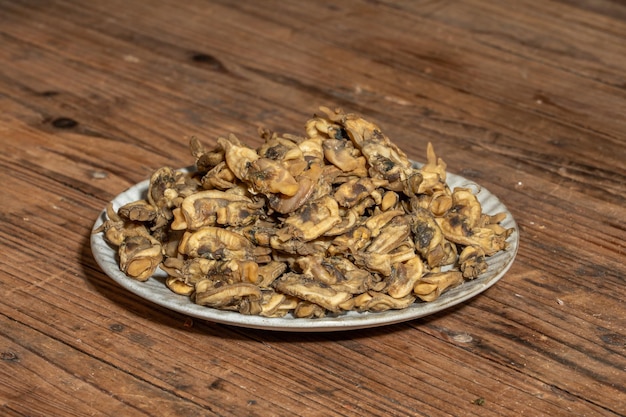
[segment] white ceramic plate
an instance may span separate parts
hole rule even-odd
[[[477,195],[485,213],[492,214],[503,212],[508,215],[501,224],[505,227],[515,229],[508,241],[509,245],[508,249],[488,258],[488,270],[478,277],[446,292],[436,300],[431,302],[417,302],[404,310],[391,310],[383,312],[367,312],[361,313],[352,311],[340,316],[311,319],[294,318],[290,315],[282,318],[269,318],[258,316],[243,315],[237,312],[219,310],[195,304],[186,296],[177,295],[167,288],[164,282],[166,274],[159,270],[148,281],[140,282],[130,278],[120,271],[116,251],[104,241],[102,233],[91,234],[91,246],[94,257],[104,272],[125,289],[145,299],[164,307],[193,317],[219,323],[259,329],[301,332],[336,331],[364,328],[393,324],[426,316],[454,306],[479,294],[497,282],[509,269],[517,253],[519,241],[519,236],[517,226],[511,214],[498,198],[485,189],[460,176],[448,173],[447,182],[450,187],[473,187],[480,190]],[[145,180],[133,186],[116,197],[112,202],[115,210],[124,204],[144,198],[147,192],[149,181]],[[103,209],[94,226],[94,230],[107,218]]]

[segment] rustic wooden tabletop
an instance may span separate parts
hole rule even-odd
[[[626,3],[608,0],[529,0],[502,2],[482,0],[280,1],[156,1],[0,0],[0,246],[0,415],[14,416],[626,416],[626,242]],[[176,312],[130,293],[104,273],[94,259],[90,245],[91,230],[102,209],[117,195],[163,166],[182,167],[194,164],[188,141],[191,135],[213,147],[217,138],[232,133],[253,147],[262,144],[257,128],[304,135],[304,124],[324,106],[358,114],[375,123],[412,160],[425,161],[428,141],[447,164],[447,170],[479,184],[501,199],[517,222],[520,241],[518,254],[509,271],[494,286],[465,302],[425,317],[391,325],[341,332],[295,332],[262,330],[211,322]]]

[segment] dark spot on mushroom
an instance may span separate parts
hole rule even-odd
[[[347,132],[344,127],[339,128],[341,129],[335,129],[334,138],[340,140],[349,140],[349,137]]]
[[[302,221],[306,222],[311,220],[314,212],[313,208],[311,205],[307,204],[308,205],[303,206],[300,213],[299,213],[302,220]]]
[[[380,172],[388,172],[392,170],[395,166],[395,164],[391,159],[384,157],[379,157],[377,161],[376,162],[377,167],[382,171]]]
[[[458,215],[450,215],[449,218],[449,225],[455,228],[463,225],[463,217]],[[456,210],[454,208],[450,211],[452,212],[455,212]]]
[[[427,225],[429,224],[423,223],[417,223],[414,228],[415,241],[420,248],[428,248],[435,234],[434,230]]]
[[[283,148],[279,145],[271,147],[269,147],[265,152],[265,157],[271,159],[275,160],[280,158],[284,153],[281,148]]]
[[[129,252],[136,250],[141,247],[141,246],[144,242],[144,238],[140,236],[132,236],[124,240],[125,245],[125,249]]]
[[[64,117],[60,117],[55,119],[50,123],[56,128],[63,129],[70,129],[76,127],[78,124],[78,122],[70,118]]]
[[[357,182],[356,182],[353,187],[353,193],[359,195],[359,194],[368,193],[368,190],[366,186],[361,183]]]
[[[338,282],[344,281],[347,279],[344,275],[336,266],[329,262],[324,261],[323,260],[321,264],[332,276],[336,277]]]

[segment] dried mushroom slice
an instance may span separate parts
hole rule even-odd
[[[173,292],[177,294],[182,295],[190,296],[195,290],[195,285],[189,284],[182,280],[176,277],[168,276],[165,282],[167,287]]]
[[[431,268],[454,264],[457,255],[456,247],[447,240],[436,218],[426,209],[418,208],[413,211],[412,223],[413,239],[417,250]]]
[[[275,290],[281,293],[287,294],[318,305],[329,311],[336,313],[345,310],[346,303],[350,301],[352,297],[350,293],[335,290],[329,286],[304,275],[290,272],[284,274],[272,283]]]
[[[380,312],[392,309],[403,309],[408,307],[415,302],[416,297],[414,295],[410,295],[400,298],[394,298],[385,293],[373,291],[369,291],[354,298],[354,303],[356,308],[361,311],[365,311]]]
[[[271,194],[278,193],[287,196],[292,196],[296,194],[299,188],[298,183],[291,173],[287,169],[283,167],[281,163],[267,158],[260,158],[249,165],[245,180],[250,183],[255,191],[265,194]]]
[[[260,136],[265,137],[265,143],[258,148],[257,153],[262,157],[280,162],[285,169],[294,177],[300,175],[304,170],[308,168],[308,164],[304,157],[302,150],[298,147],[298,143],[292,138],[280,137],[275,133],[265,132],[262,131]]]
[[[289,306],[294,309],[293,304],[285,295],[276,292],[272,289],[261,289],[259,298],[249,296],[242,298],[237,307],[240,313],[250,315],[258,315],[268,317],[284,317],[289,312],[284,306]]]
[[[343,139],[328,139],[323,142],[322,146],[324,151],[324,155],[327,161],[334,165],[345,173],[350,173],[357,176],[367,176],[367,161],[358,149],[356,149],[350,140]]]
[[[118,248],[127,237],[139,235],[149,235],[149,232],[144,224],[138,222],[134,222],[123,219],[113,208],[112,204],[108,204],[106,208],[107,218],[93,233],[102,233],[105,240],[110,244]]]
[[[225,161],[218,164],[205,174],[201,179],[201,184],[204,189],[209,189],[228,190],[237,186],[237,178],[227,165]]]
[[[127,236],[121,243],[118,249],[120,268],[125,274],[139,281],[144,281],[152,276],[163,259],[162,255],[160,242],[148,235]]]
[[[487,265],[485,253],[483,249],[477,246],[467,246],[460,252],[458,263],[464,278],[469,279],[474,279],[487,270],[488,265]]]
[[[208,307],[230,309],[236,310],[243,299],[248,298],[256,300],[261,298],[261,291],[259,287],[250,283],[243,283],[225,284],[221,282],[213,283],[209,283],[209,285],[199,285],[206,282],[204,281],[196,285],[196,289],[194,295],[195,302],[198,304],[208,306]]]
[[[195,164],[198,172],[206,172],[211,170],[221,163],[224,163],[224,149],[218,145],[213,150],[209,151],[205,148],[198,138],[191,136],[189,145],[191,154],[195,157]]]
[[[366,249],[366,252],[373,253],[386,254],[406,243],[411,234],[411,218],[407,215],[399,215],[401,216],[396,216],[380,230],[379,234],[373,238],[370,244]]]
[[[397,264],[388,279],[386,290],[389,295],[394,298],[402,298],[407,296],[412,293],[415,286],[423,275],[425,270],[424,265],[420,257],[416,256],[402,263]]]
[[[447,188],[446,181],[446,165],[444,161],[436,156],[432,143],[429,142],[427,148],[427,163],[422,166],[419,170],[422,180],[417,190],[417,193],[430,195],[437,191]]]
[[[255,246],[248,239],[237,233],[218,227],[207,226],[194,231],[186,231],[179,244],[179,250],[180,254],[192,257],[202,257],[210,259],[222,260],[241,259],[254,259]]]
[[[306,203],[315,192],[316,188],[319,184],[322,173],[322,166],[319,164],[312,164],[309,168],[298,175],[295,179],[298,185],[298,189],[295,194],[289,196],[284,194],[268,194],[269,206],[278,213],[285,214],[291,213],[299,208]]]
[[[247,146],[243,146],[236,137],[237,136],[230,134],[228,139],[222,137],[217,140],[218,145],[224,149],[225,155],[225,162],[232,173],[240,180],[244,180],[246,179],[249,167],[252,163],[260,158],[260,157],[255,150]]]
[[[321,306],[317,304],[311,302],[305,301],[300,301],[294,309],[293,313],[294,317],[299,318],[309,318],[307,319],[316,318],[322,318],[326,316],[326,310]]]
[[[329,196],[321,197],[323,198],[308,202],[297,210],[289,215],[283,222],[284,226],[277,232],[277,237],[283,241],[287,241],[292,238],[298,239],[304,241],[311,241],[321,236],[337,224],[341,222],[337,201]]]
[[[262,214],[262,204],[256,203],[251,199],[246,196],[226,192],[218,190],[207,190],[198,192],[184,198],[180,207],[174,210],[174,216],[175,220],[170,227],[175,230],[197,230],[205,226],[214,226],[218,225],[229,226],[242,226],[250,224],[256,221]]]
[[[142,222],[151,222],[155,220],[157,216],[157,210],[154,205],[151,204],[147,201],[143,199],[126,204],[118,209],[119,216],[124,218],[130,221]]]
[[[448,271],[446,272],[430,273],[424,276],[418,281],[414,287],[414,292],[422,301],[433,301],[440,297],[441,294],[448,289],[455,287],[463,283],[463,277],[460,271]]]
[[[377,188],[386,186],[389,183],[385,180],[369,178],[357,178],[341,184],[336,190],[333,196],[334,198],[340,206],[349,208],[354,206],[361,201],[372,194]]]

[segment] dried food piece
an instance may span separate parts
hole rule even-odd
[[[139,281],[144,281],[152,276],[163,259],[161,249],[161,244],[147,233],[142,235],[127,236],[121,243],[118,249],[120,268],[127,275]]]
[[[265,131],[261,131],[261,136],[265,138],[265,142],[262,146],[258,148],[257,153],[262,157],[280,162],[284,168],[288,170],[291,175],[295,177],[301,174],[304,170],[308,168],[308,164],[304,157],[302,150],[298,147],[298,143],[292,138],[280,137],[275,133]]]
[[[436,299],[446,290],[459,285],[463,283],[463,277],[460,271],[449,271],[445,272],[428,273],[419,280],[414,287],[414,292],[418,297],[424,301],[432,301]]]
[[[365,198],[371,195],[377,188],[386,186],[389,183],[385,180],[376,179],[367,177],[363,178],[353,179],[342,184],[338,187],[333,195],[334,198],[340,206],[350,208],[354,206]]]
[[[189,284],[182,280],[174,276],[168,276],[165,282],[167,287],[176,294],[190,296],[195,291],[195,285]]]
[[[154,205],[151,204],[147,201],[142,199],[137,201],[126,204],[118,209],[119,216],[124,218],[130,221],[139,222],[151,222],[155,220],[157,216],[157,211]]]
[[[143,235],[150,234],[143,223],[130,221],[123,218],[114,210],[111,204],[108,204],[106,208],[107,218],[93,233],[103,233],[104,239],[110,244],[116,247],[119,247],[126,237],[138,235]]]
[[[261,291],[259,287],[250,283],[243,283],[225,284],[220,281],[215,282],[208,280],[204,280],[196,284],[194,299],[197,304],[204,305],[209,307],[226,309],[237,310],[239,305],[244,299],[249,298],[253,300],[257,300],[261,298]]]
[[[436,192],[447,188],[446,181],[446,165],[444,161],[436,156],[433,145],[429,141],[427,148],[427,163],[422,166],[419,170],[422,180],[417,189],[417,193],[430,195]]]
[[[326,316],[326,309],[319,305],[311,302],[305,301],[300,301],[295,308],[293,312],[293,316],[297,318],[321,318]]]
[[[350,303],[352,296],[349,292],[337,291],[330,287],[302,274],[290,272],[284,274],[272,283],[274,289],[282,293],[287,294],[318,305],[334,313],[344,310],[349,310],[351,307]]]
[[[256,283],[259,287],[264,288],[269,288],[274,281],[285,272],[288,268],[287,263],[278,261],[272,261],[268,263],[258,267],[258,279]]]
[[[338,202],[329,196],[321,197],[323,198],[308,202],[287,217],[283,222],[283,226],[277,233],[277,237],[283,241],[287,241],[293,238],[303,241],[311,241],[321,236],[341,221],[339,214]]]
[[[340,139],[325,139],[322,145],[326,160],[340,169],[344,172],[355,176],[364,177],[367,175],[367,161],[358,149],[356,149],[352,143],[344,138]]]
[[[229,226],[241,226],[250,224],[256,221],[262,213],[261,209],[263,206],[262,202],[255,202],[249,197],[217,190],[205,190],[190,195],[184,198],[180,206],[173,210],[174,220],[170,227],[175,230],[196,230],[205,226],[214,226],[218,225]]]
[[[481,247],[475,246],[468,246],[463,249],[459,255],[459,261],[458,259],[459,267],[465,279],[474,279],[487,270],[488,266],[486,262],[486,256],[484,251]]]
[[[211,170],[221,163],[224,163],[225,153],[223,148],[219,146],[216,147],[212,150],[207,150],[196,136],[191,136],[189,145],[191,154],[195,157],[195,164],[199,172],[206,172]]]
[[[330,286],[335,290],[347,292],[353,294],[360,294],[370,290],[377,290],[382,288],[380,276],[364,269],[358,267],[346,257],[332,256],[324,260],[323,266],[337,276],[337,281]]]
[[[328,249],[328,254],[331,256],[355,254],[370,244],[372,235],[371,230],[364,226],[358,226],[343,234],[333,239]]]
[[[393,191],[386,191],[383,195],[381,200],[380,207],[382,211],[386,211],[395,208],[400,200],[398,193],[397,193]]]
[[[408,180],[413,174],[414,168],[404,152],[397,147],[388,137],[384,135],[378,126],[354,114],[345,114],[338,110],[332,113],[327,109],[322,109],[326,111],[330,118],[339,119],[345,130],[356,148],[360,150],[368,162],[370,175],[375,178],[381,178],[389,181],[391,189],[398,190],[402,190],[402,183]]]
[[[443,233],[434,215],[428,210],[418,207],[413,210],[412,215],[412,229],[415,246],[419,254],[426,260],[429,267],[434,268],[449,264],[454,261],[450,246],[448,245]]]
[[[202,177],[201,182],[203,188],[206,189],[229,190],[237,186],[237,178],[227,165],[225,161],[222,161],[215,166]]]
[[[365,252],[384,254],[389,253],[394,250],[405,244],[411,233],[411,215],[399,215],[393,217],[393,219],[383,226],[367,247]],[[390,213],[388,210],[383,213]]]
[[[322,175],[322,165],[313,163],[309,168],[298,175],[295,179],[298,184],[298,189],[295,194],[289,196],[282,194],[269,194],[268,197],[269,206],[278,213],[285,214],[291,213],[299,208],[308,201],[315,193],[316,188],[319,184],[320,179]]]
[[[412,293],[415,286],[422,277],[425,271],[425,267],[422,260],[417,256],[402,263],[397,264],[387,282],[386,292],[392,297],[397,298],[402,298],[407,296]]]
[[[156,210],[156,217],[152,222],[151,229],[156,231],[168,228],[173,216],[172,210],[180,205],[183,199],[199,190],[200,184],[191,174],[184,172],[175,170],[169,167],[164,167],[155,171],[151,177],[148,191],[147,200]]]
[[[258,315],[266,317],[283,317],[291,310],[295,308],[296,304],[292,298],[276,292],[272,289],[261,289],[259,298],[251,297],[243,297],[236,307],[240,313],[248,315]]]
[[[336,271],[325,267],[324,262],[324,257],[320,254],[300,257],[296,262],[302,273],[308,277],[311,277],[321,283],[329,285],[337,283],[338,279],[338,274],[332,273]]]
[[[209,259],[223,260],[240,259],[253,259],[256,247],[251,242],[241,235],[223,228],[218,227],[206,226],[194,231],[186,231],[181,240],[179,246],[179,250],[180,254],[195,258],[201,257]]]
[[[383,292],[369,291],[354,298],[354,303],[356,308],[361,311],[367,311],[380,312],[392,309],[403,309],[408,307],[415,302],[416,297],[414,295],[410,295],[400,298],[395,298]]]

